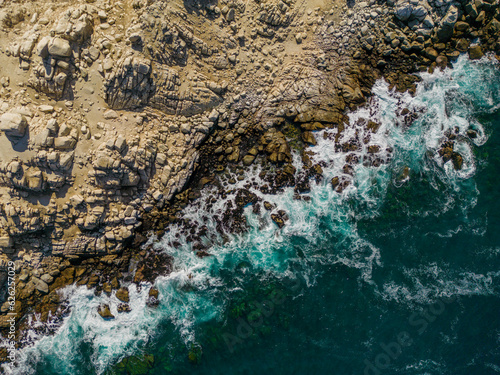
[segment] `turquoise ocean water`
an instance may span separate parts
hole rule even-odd
[[[149,286],[131,287],[131,313],[116,314],[117,297],[96,296],[84,287],[70,287],[63,291],[73,308],[54,336],[39,336],[32,332],[30,345],[18,353],[19,368],[12,372],[20,374],[371,374],[500,374],[500,74],[498,64],[487,58],[473,62],[461,57],[452,70],[423,75],[415,97],[389,92],[386,82],[377,82],[370,105],[350,114],[351,124],[345,131],[345,138],[355,131],[358,118],[371,118],[383,124],[371,142],[394,150],[388,163],[376,167],[357,164],[351,184],[341,195],[333,191],[328,181],[342,171],[344,154],[334,152],[332,141],[321,132],[316,134],[318,145],[311,148],[315,162],[324,162],[324,181],[311,184],[310,201],[294,200],[292,188],[274,196],[255,193],[287,212],[290,221],[281,230],[271,221],[269,212],[253,213],[251,205],[245,209],[249,231],[224,241],[210,218],[222,211],[233,195],[209,207],[202,198],[186,209],[187,218],[207,225],[206,243],[212,256],[198,259],[176,227],[163,237],[150,242],[175,257],[175,272],[156,281],[161,303],[156,309],[145,306]],[[463,170],[456,172],[451,162],[444,164],[435,154],[448,129],[458,134],[455,148],[464,158]],[[401,125],[397,114],[404,107],[422,112],[410,127]],[[97,314],[97,306],[103,302],[109,303],[117,318],[104,322]],[[245,178],[259,182],[257,167]],[[465,134],[471,127],[479,135],[471,140]],[[357,154],[361,161],[368,156],[365,148]],[[406,166],[410,171],[407,180],[400,177]],[[172,246],[174,239],[182,246]]]

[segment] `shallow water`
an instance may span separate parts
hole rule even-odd
[[[159,308],[146,308],[148,284],[139,289],[131,287],[131,313],[116,314],[117,298],[103,295],[98,297],[84,287],[69,287],[64,291],[73,309],[54,336],[38,337],[33,333],[31,345],[19,353],[19,374],[100,374],[104,373],[197,374],[489,374],[500,373],[500,145],[500,76],[497,64],[487,58],[472,63],[462,56],[452,70],[423,75],[415,97],[389,92],[386,82],[377,81],[370,105],[350,114],[351,125],[344,131],[344,140],[365,128],[355,125],[361,117],[382,123],[378,131],[356,156],[361,160],[350,177],[341,172],[346,154],[335,152],[331,137],[337,130],[316,132],[315,162],[324,162],[324,181],[311,185],[310,201],[293,200],[293,188],[276,195],[256,194],[288,213],[289,220],[284,228],[278,229],[265,209],[256,215],[250,206],[245,209],[250,231],[223,241],[210,216],[220,214],[234,193],[209,208],[203,198],[186,209],[186,217],[208,226],[206,241],[213,257],[197,258],[177,227],[153,243],[175,257],[175,272],[156,281],[161,301]],[[455,171],[451,162],[444,164],[435,154],[448,128],[459,133],[457,149],[465,159],[462,171]],[[377,167],[362,164],[370,157],[366,148],[373,143],[381,146],[381,158],[386,162]],[[97,307],[102,301],[110,304],[116,320],[104,321],[97,315]],[[333,191],[329,182],[336,175],[352,181],[342,194]],[[421,113],[411,126],[405,126],[399,112],[404,107]],[[479,136],[471,142],[464,136],[469,126],[476,130]],[[258,167],[245,178],[259,182]],[[406,166],[411,172],[406,180],[399,177]],[[300,169],[299,156],[294,163]]]

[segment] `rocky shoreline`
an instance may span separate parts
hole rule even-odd
[[[334,3],[289,1],[208,3],[147,1],[86,1],[66,3],[4,1],[0,5],[1,38],[0,97],[0,283],[5,286],[8,261],[16,263],[16,307],[22,336],[28,314],[40,314],[40,320],[67,313],[56,291],[73,283],[95,289],[96,293],[120,293],[123,313],[127,312],[127,283],[149,281],[171,271],[171,258],[144,245],[150,234],[162,235],[172,223],[183,225],[197,255],[208,256],[211,250],[202,244],[203,228],[195,228],[183,218],[182,209],[200,197],[203,186],[212,186],[217,192],[210,200],[228,194],[222,179],[234,184],[253,163],[262,163],[263,192],[275,192],[286,186],[294,186],[297,200],[307,191],[310,178],[322,179],[321,165],[312,163],[306,147],[316,142],[312,132],[326,128],[338,129],[333,143],[336,151],[347,153],[343,173],[330,182],[339,194],[352,182],[352,166],[361,162],[377,165],[390,161],[391,151],[369,142],[380,126],[369,118],[357,125],[356,135],[347,141],[342,136],[348,124],[346,112],[366,103],[375,80],[383,76],[395,90],[415,92],[416,72],[448,67],[462,53],[479,60],[486,52],[500,53],[500,12],[497,1],[444,2],[440,0]],[[244,207],[251,202],[255,210],[268,209],[278,227],[286,225],[287,213],[240,188],[234,205],[216,222],[227,231],[245,231]],[[460,170],[463,158],[453,148],[456,137],[475,137],[473,128],[465,134],[448,134],[437,154]],[[292,149],[301,153],[305,171],[299,174],[292,164]],[[361,161],[348,153],[367,146],[371,158]],[[2,299],[0,326],[6,333],[8,304]],[[401,107],[407,127],[419,115]],[[113,318],[105,305],[98,311],[105,319]],[[156,303],[155,289],[151,289],[151,305]],[[6,360],[6,351],[0,351],[0,360]]]

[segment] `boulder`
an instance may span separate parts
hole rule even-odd
[[[4,132],[7,136],[15,138],[22,138],[24,135],[28,124],[26,119],[23,115],[16,113],[12,113],[8,112],[0,116],[0,130]]]
[[[424,5],[428,6],[428,4],[424,4],[424,2],[419,3],[404,1],[399,1],[396,6],[395,14],[396,18],[403,22],[408,22],[417,20],[418,22],[422,22],[425,18],[427,16],[428,12]]]
[[[140,34],[135,33],[135,34],[130,35],[129,40],[132,44],[140,44],[142,42],[142,38]]]
[[[461,52],[465,52],[468,50],[470,43],[468,39],[462,38],[463,39],[459,39],[456,45],[456,49]]]
[[[282,217],[281,217],[277,214],[272,214],[271,217],[272,220],[277,224],[279,228],[283,228],[285,224],[285,223]]]
[[[57,135],[59,130],[59,126],[57,120],[53,118],[47,122],[47,126],[46,127],[49,131],[51,136],[53,136]]]
[[[151,307],[155,307],[155,306],[159,305],[159,290],[153,287],[149,290],[149,293],[148,298],[146,304]]]
[[[52,39],[51,39],[49,43],[48,44],[48,53],[54,56],[65,57],[70,57],[72,53],[71,47],[69,41],[61,38],[56,37]]]
[[[482,58],[484,55],[481,46],[477,45],[470,47],[468,52],[470,60],[474,60]]]
[[[342,95],[344,99],[347,103],[355,103],[359,104],[364,102],[364,97],[359,86],[353,82],[349,82],[352,84],[346,84],[342,86]],[[330,121],[333,122],[337,122],[335,121]]]
[[[35,138],[35,144],[41,147],[51,147],[53,144],[54,138],[50,136],[50,131],[47,129],[43,129]]]
[[[50,113],[54,112],[54,107],[50,105],[40,105],[39,108],[40,111],[44,113]]]
[[[216,122],[217,121],[219,116],[219,112],[215,109],[213,109],[209,115],[208,117],[209,121],[214,122]]]
[[[116,293],[116,296],[119,300],[123,302],[128,303],[130,299],[129,297],[129,293],[128,289],[123,287],[123,288],[118,289]]]
[[[433,61],[438,57],[438,53],[435,49],[431,47],[427,47],[425,50],[425,53],[426,57]]]
[[[41,39],[40,40],[37,45],[36,50],[37,55],[41,57],[41,58],[45,58],[47,57],[49,53],[48,48],[49,43],[51,39],[49,36],[46,36]]]
[[[103,113],[103,115],[104,119],[109,120],[113,119],[117,119],[119,116],[116,111],[110,109]]]
[[[459,31],[460,32],[466,32],[469,28],[469,24],[467,22],[459,21],[455,24],[455,30]]]
[[[72,137],[68,136],[64,137],[58,137],[54,139],[54,148],[61,150],[65,150],[72,149],[74,148],[76,144],[76,140]]]
[[[54,278],[49,274],[46,274],[42,275],[40,279],[47,284],[49,284],[53,282]]]
[[[477,15],[479,14],[477,8],[475,4],[475,2],[471,1],[466,4],[465,9],[468,15],[474,19],[479,16]]]
[[[107,320],[114,319],[115,318],[113,314],[111,313],[109,305],[105,304],[101,304],[98,308],[98,312],[101,317],[105,320]]]
[[[255,156],[253,155],[248,154],[243,157],[242,161],[245,166],[248,166],[252,164],[255,159]]]
[[[227,22],[231,22],[235,20],[235,12],[234,8],[232,8],[227,12],[226,17]]]
[[[74,194],[70,199],[71,204],[75,207],[83,203],[84,202],[84,198],[80,195],[78,194]]]
[[[31,280],[34,284],[35,289],[36,289],[42,293],[46,294],[49,292],[49,288],[47,283],[44,281],[40,279],[34,277],[33,276]]]
[[[44,186],[44,180],[43,175],[41,171],[36,169],[30,169],[26,174],[27,184],[27,188],[34,191],[42,191]]]
[[[436,58],[436,63],[438,67],[443,68],[443,69],[447,67],[448,63],[448,58],[445,56],[441,55]]]
[[[120,134],[120,137],[119,135],[114,143],[114,147],[120,152],[121,152],[126,148],[127,144],[127,143],[126,139],[122,136]]]
[[[486,28],[488,32],[492,35],[497,35],[500,31],[500,21],[494,18],[487,26]]]
[[[306,131],[302,133],[302,138],[304,142],[309,144],[312,145],[316,145],[317,143],[317,142],[312,132],[308,131]]]
[[[400,21],[405,22],[409,20],[412,14],[412,5],[409,3],[404,2],[400,2],[397,6],[395,13],[396,19],[397,17]]]
[[[453,152],[452,155],[452,162],[455,170],[461,170],[463,165],[463,160],[462,156],[458,153],[457,152]]]
[[[331,183],[333,189],[336,189],[337,187],[340,183],[339,177],[337,176],[332,178]]]
[[[8,249],[12,246],[13,242],[11,237],[8,235],[2,235],[4,236],[0,236],[0,249],[3,250]]]
[[[446,42],[450,40],[453,34],[454,28],[456,23],[458,19],[458,10],[456,6],[452,5],[448,8],[447,14],[442,18],[439,24],[436,34],[440,42]]]

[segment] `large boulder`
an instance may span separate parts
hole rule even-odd
[[[70,57],[72,53],[71,47],[69,41],[61,38],[55,37],[48,43],[48,51],[51,55],[55,56],[64,57]]]
[[[429,6],[427,2],[423,1],[416,3],[405,0],[399,1],[396,5],[395,14],[396,18],[402,22],[406,23],[417,20],[418,22],[422,22],[428,14],[428,10]]]
[[[54,148],[55,148],[59,150],[66,150],[73,149],[75,146],[77,142],[74,138],[70,136],[65,136],[67,137],[58,137],[54,139],[54,144],[53,142]]]
[[[482,58],[484,55],[484,54],[480,45],[475,45],[470,47],[468,52],[470,60],[474,60]]]
[[[452,4],[448,9],[447,13],[441,20],[437,29],[437,36],[440,42],[446,42],[450,40],[453,34],[454,27],[458,19],[459,13],[458,8]]]
[[[115,318],[113,314],[111,313],[109,305],[105,304],[101,304],[98,308],[98,314],[105,320],[110,320]]]
[[[118,290],[117,289],[116,296],[119,300],[123,302],[128,303],[130,299],[129,298],[129,291],[127,288],[123,287]]]
[[[23,137],[25,134],[27,126],[28,126],[26,118],[22,115],[17,113],[12,113],[8,112],[1,115],[0,118],[0,130],[4,132],[8,137],[19,138]]]

